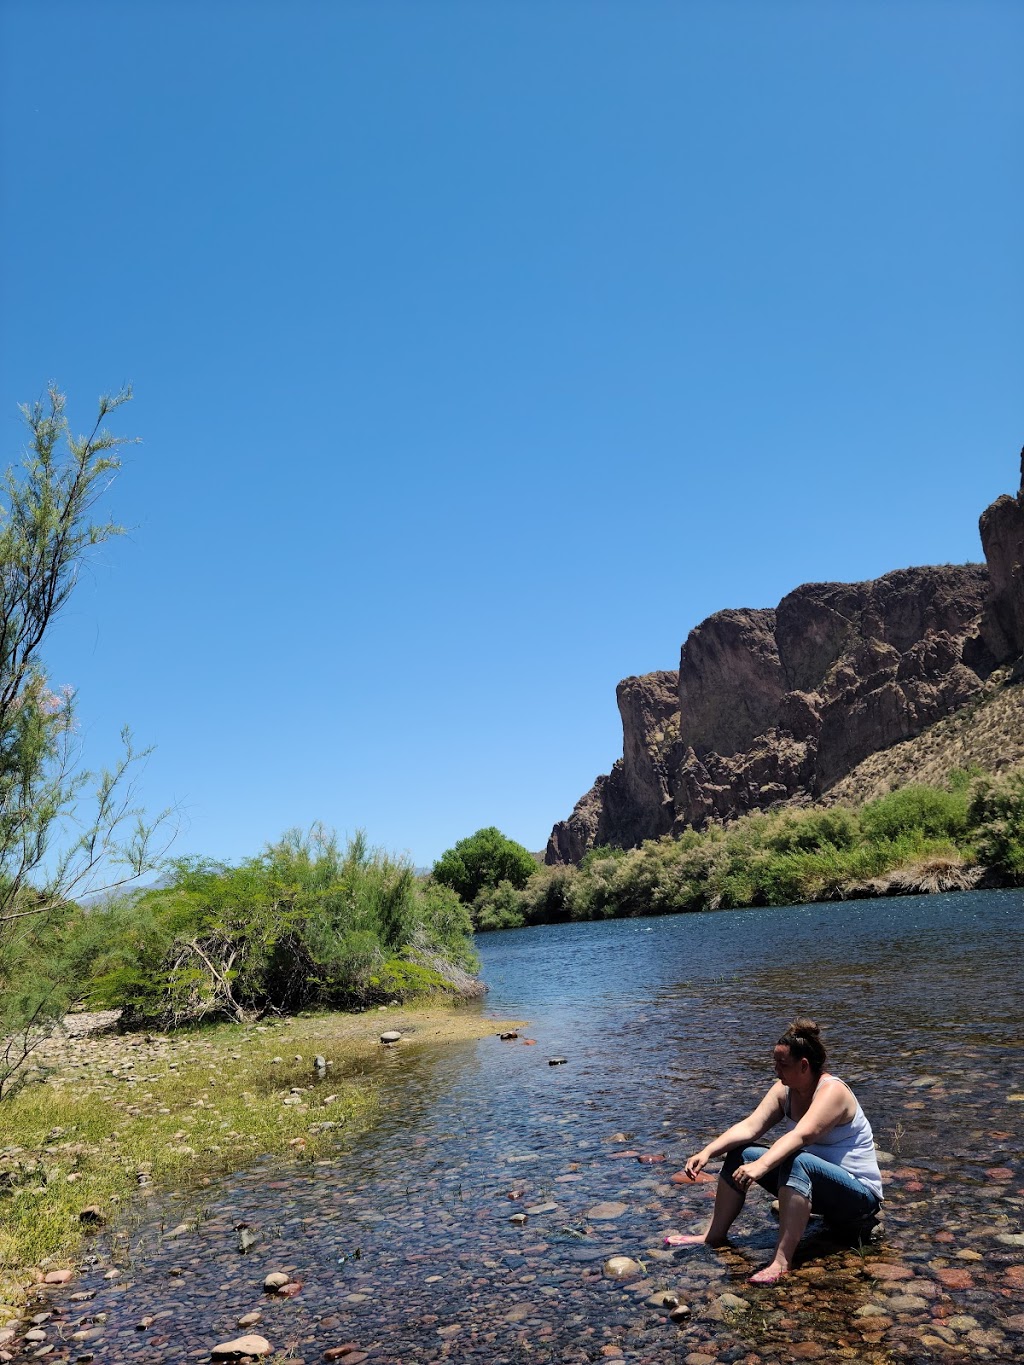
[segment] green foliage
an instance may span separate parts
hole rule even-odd
[[[856,816],[848,809],[837,806],[831,808],[784,812],[777,816],[765,833],[765,846],[782,853],[795,852],[813,852],[825,849],[849,849],[857,843],[860,832]]]
[[[113,769],[96,775],[77,769],[75,697],[71,687],[51,690],[39,655],[53,620],[70,597],[89,550],[122,532],[113,522],[93,520],[92,511],[120,464],[118,451],[124,440],[101,429],[105,418],[131,397],[128,391],[100,400],[98,419],[89,436],[76,438],[67,424],[64,396],[51,388],[48,404],[23,409],[32,440],[20,467],[8,467],[0,502],[0,1037],[8,1040],[0,1056],[0,1096],[8,1094],[26,1055],[56,1017],[76,999],[81,980],[63,953],[62,924],[73,915],[72,896],[99,889],[97,881],[124,883],[153,865],[149,847],[155,826],[147,826],[133,804],[131,774],[137,759],[128,731],[123,732],[124,753]],[[91,814],[85,791],[94,786]]]
[[[508,838],[495,827],[487,827],[458,842],[435,863],[432,872],[434,880],[452,888],[466,904],[473,902],[483,888],[495,888],[503,881],[520,890],[538,868],[532,856],[523,846]]]
[[[407,1000],[444,991],[448,985],[445,977],[435,970],[417,963],[399,958],[391,958],[384,962],[378,970],[368,978],[369,1003],[383,1003],[396,998]]]
[[[528,924],[560,922],[569,918],[567,899],[568,890],[575,878],[576,868],[564,866],[540,866],[518,894],[524,922]]]
[[[969,796],[967,790],[961,786],[952,791],[920,785],[910,785],[892,792],[886,796],[865,806],[859,815],[863,835],[871,842],[893,841],[909,834],[921,834],[931,838],[956,839],[963,836],[967,828]]]
[[[486,886],[481,889],[473,903],[472,912],[475,925],[481,930],[505,929],[522,927],[526,922],[520,894],[510,881],[503,880],[495,887]]]
[[[418,914],[418,932],[435,951],[467,972],[476,972],[479,968],[479,962],[472,948],[473,926],[469,910],[453,890],[442,884],[429,881],[417,888]]]
[[[418,887],[410,864],[368,847],[360,833],[342,850],[333,834],[317,826],[306,835],[293,830],[261,854],[234,867],[188,860],[176,864],[171,885],[89,914],[91,941],[91,1001],[122,1008],[126,1024],[156,1023],[173,1027],[213,1016],[249,1020],[271,1010],[293,1012],[316,1005],[342,1007],[452,987],[444,964],[467,971],[475,967],[468,912],[448,888]]]
[[[974,836],[978,858],[1014,885],[1024,884],[1024,772],[1019,770],[1005,776],[982,779],[976,786],[969,804],[968,817]]]

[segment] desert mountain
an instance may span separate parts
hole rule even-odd
[[[786,803],[856,798],[885,783],[890,770],[909,781],[976,761],[987,767],[1012,752],[1024,759],[1016,681],[1024,643],[1024,451],[1021,487],[1016,496],[1002,496],[981,514],[980,531],[985,563],[902,569],[859,584],[818,583],[799,586],[772,609],[723,609],[696,626],[682,646],[679,669],[626,678],[616,688],[623,729],[623,754],[552,830],[545,857],[548,863],[575,863],[594,845],[635,846],[647,839]],[[975,743],[973,718],[987,717]]]

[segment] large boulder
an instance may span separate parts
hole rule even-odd
[[[678,674],[666,671],[623,680],[616,693],[623,726],[623,755],[552,831],[546,854],[547,863],[576,863],[594,845],[636,846],[647,838],[725,820],[782,802],[816,799],[870,755],[916,735],[978,696],[995,666],[1024,656],[1024,488],[1014,497],[1001,497],[982,515],[980,527],[987,563],[900,569],[868,583],[807,583],[787,595],[776,608],[719,611],[692,630],[682,647]]]

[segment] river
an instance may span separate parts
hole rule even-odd
[[[55,1299],[90,1339],[59,1348],[70,1360],[172,1362],[206,1359],[213,1344],[238,1335],[237,1318],[257,1308],[277,1361],[319,1362],[328,1349],[352,1342],[351,1362],[627,1362],[767,1365],[801,1359],[897,1360],[1024,1359],[1024,1176],[1020,1132],[1024,1106],[1024,892],[991,892],[553,926],[494,934],[479,939],[489,1015],[530,1019],[519,1039],[395,1050],[386,1058],[383,1121],[364,1141],[311,1168],[260,1164],[209,1190],[196,1231],[168,1239],[156,1221],[142,1222],[117,1282],[87,1269],[73,1287],[97,1292],[86,1305]],[[795,1013],[811,1013],[823,1026],[834,1072],[853,1084],[886,1158],[885,1239],[865,1249],[838,1246],[811,1228],[797,1271],[774,1289],[754,1289],[746,1278],[770,1259],[775,1227],[762,1192],[752,1193],[728,1251],[663,1251],[664,1233],[703,1225],[715,1184],[673,1184],[687,1156],[750,1107],[772,1083],[771,1045]],[[260,1289],[269,1270],[283,1270],[304,1285],[292,1300],[270,1300]],[[649,1299],[669,1289],[692,1307],[690,1322],[678,1327]],[[602,1273],[613,1253],[635,1257],[645,1267],[638,1281],[619,1282]],[[249,1223],[258,1244],[242,1257],[235,1225]],[[522,1227],[509,1218],[531,1208]]]

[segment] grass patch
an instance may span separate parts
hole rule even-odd
[[[169,1035],[90,1034],[49,1040],[37,1051],[35,1080],[0,1107],[0,1321],[12,1315],[41,1270],[70,1267],[96,1226],[80,1219],[81,1210],[95,1205],[110,1231],[152,1193],[196,1192],[220,1175],[244,1168],[263,1155],[284,1155],[304,1163],[324,1157],[374,1124],[382,1081],[380,1032],[395,1028],[405,1035],[398,1047],[480,1038],[510,1026],[466,1010],[398,1008],[359,1014],[326,1014],[255,1025],[226,1024]],[[317,1054],[329,1063],[321,1080],[313,1068]]]

